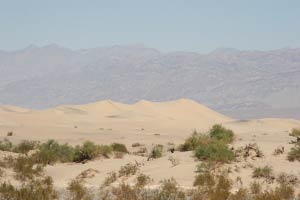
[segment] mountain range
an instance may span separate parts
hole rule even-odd
[[[247,51],[228,48],[221,48],[206,54],[190,52],[163,52],[141,45],[129,45],[73,50],[54,44],[40,47],[33,45],[20,50],[12,51],[0,51],[0,104],[18,106],[35,109],[43,109],[64,104],[80,104],[108,99],[126,103],[132,103],[144,99],[152,101],[165,101],[183,98],[190,98],[215,110],[232,117],[242,119],[268,117],[279,117],[300,118],[300,49],[292,49],[288,48],[266,51]]]

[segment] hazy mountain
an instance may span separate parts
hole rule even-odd
[[[181,98],[190,98],[208,106],[218,111],[231,116],[241,118],[266,117],[289,117],[300,118],[300,49],[283,49],[268,51],[243,51],[225,48],[218,49],[208,54],[201,54],[189,52],[179,52],[163,53],[151,48],[140,45],[118,46],[80,50],[75,51],[55,45],[50,45],[42,47],[32,45],[24,49],[12,52],[0,51],[0,103],[33,108],[43,108],[63,104],[84,103],[106,99],[110,99],[130,103],[142,99],[157,101],[169,100]]]

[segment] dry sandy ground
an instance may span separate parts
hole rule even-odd
[[[34,140],[45,141],[49,139],[55,139],[62,143],[79,144],[87,140],[100,144],[108,144],[114,142],[125,143],[131,152],[137,150],[131,147],[132,143],[140,142],[150,149],[153,144],[161,144],[166,146],[171,143],[178,145],[195,130],[206,132],[212,125],[217,123],[233,130],[237,136],[233,145],[237,147],[250,143],[257,143],[265,155],[262,159],[254,160],[250,159],[246,162],[236,163],[229,165],[233,168],[240,168],[239,172],[233,172],[233,177],[240,176],[245,184],[250,183],[252,170],[247,167],[249,163],[255,166],[261,166],[268,165],[272,166],[276,174],[282,172],[292,173],[300,177],[300,162],[287,162],[286,153],[291,146],[288,142],[292,139],[288,135],[292,128],[300,127],[300,121],[289,119],[263,119],[243,121],[229,118],[195,102],[187,99],[181,99],[176,101],[164,102],[159,102],[140,101],[132,105],[122,104],[108,100],[84,105],[67,105],[40,111],[23,109],[11,106],[0,106],[0,135],[2,140],[10,130],[15,134],[8,139],[14,142],[18,142],[22,140]],[[93,177],[85,179],[86,184],[91,187],[98,188],[106,177],[108,172],[119,170],[120,166],[137,161],[143,163],[140,171],[151,176],[153,180],[152,185],[157,185],[161,179],[174,177],[182,187],[191,187],[194,180],[196,165],[200,163],[193,158],[192,152],[176,152],[172,154],[166,151],[162,158],[149,161],[144,157],[131,155],[127,155],[122,159],[100,159],[83,164],[66,163],[46,167],[46,174],[53,177],[56,187],[64,187],[84,170],[91,169],[95,170]],[[285,146],[286,151],[283,155],[273,156],[273,150],[279,146]],[[170,155],[179,161],[179,165],[173,167],[168,159]],[[125,180],[134,183],[134,176]]]

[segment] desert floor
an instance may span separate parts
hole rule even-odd
[[[233,144],[234,148],[251,143],[257,143],[265,156],[258,159],[250,159],[246,161],[229,164],[230,167],[240,169],[232,173],[233,179],[238,176],[242,177],[243,184],[247,185],[251,180],[252,169],[246,166],[262,166],[269,165],[273,167],[275,175],[281,172],[291,173],[300,177],[300,162],[289,162],[286,158],[288,150],[291,148],[289,132],[294,128],[300,127],[300,121],[292,119],[262,119],[244,120],[232,119],[209,109],[193,101],[186,99],[181,99],[176,101],[164,102],[155,102],[141,101],[130,105],[114,102],[109,100],[83,105],[66,105],[44,110],[32,110],[8,106],[0,106],[0,139],[5,139],[7,132],[13,131],[14,135],[8,138],[15,143],[25,140],[32,140],[45,141],[52,138],[62,143],[68,143],[73,145],[80,144],[87,140],[100,144],[109,144],[115,142],[124,143],[131,152],[137,151],[137,147],[132,147],[132,143],[140,143],[149,149],[156,144],[162,144],[166,148],[172,144],[179,145],[195,130],[202,132],[207,132],[213,124],[220,124],[233,130],[237,136]],[[147,157],[137,156],[130,153],[121,159],[112,158],[108,159],[100,158],[83,164],[69,163],[60,163],[46,167],[45,173],[53,178],[55,187],[63,188],[83,171],[90,169],[92,175],[84,180],[87,186],[98,188],[110,171],[117,171],[122,166],[130,162],[138,162],[143,163],[139,171],[154,179],[150,187],[158,185],[159,181],[167,178],[174,177],[182,187],[192,187],[196,168],[199,163],[193,156],[193,152],[176,152],[172,154],[166,151],[162,157],[154,160],[147,161]],[[283,145],[286,151],[283,155],[273,156],[274,149]],[[173,166],[169,160],[170,155],[180,162],[177,166]],[[135,182],[135,177],[133,176],[120,181]],[[11,172],[8,171],[6,177],[9,181],[12,177]],[[7,152],[0,152],[4,156]]]

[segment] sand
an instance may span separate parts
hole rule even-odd
[[[13,135],[9,139],[16,143],[22,140],[32,140],[45,141],[49,139],[54,139],[62,143],[66,142],[73,145],[89,140],[99,144],[109,144],[113,142],[125,143],[131,152],[136,151],[131,145],[137,142],[144,144],[148,149],[155,144],[160,144],[167,146],[173,143],[177,145],[181,143],[195,130],[205,132],[214,124],[221,124],[233,130],[237,136],[233,146],[238,147],[250,143],[257,143],[265,155],[262,159],[253,160],[249,159],[247,162],[233,163],[229,167],[240,168],[239,172],[232,172],[233,178],[241,176],[244,184],[250,183],[252,169],[246,166],[250,163],[254,166],[272,165],[275,173],[290,172],[300,177],[300,163],[286,161],[287,150],[291,148],[289,132],[293,128],[300,127],[300,121],[293,119],[266,119],[240,120],[227,117],[189,99],[180,99],[175,101],[163,102],[151,102],[143,100],[133,104],[124,104],[108,100],[82,105],[65,105],[44,110],[33,110],[20,108],[12,106],[0,106],[0,135],[1,139],[6,137],[7,132],[12,131]],[[173,177],[177,180],[182,187],[192,187],[195,174],[196,167],[199,162],[194,159],[192,152],[176,152],[172,154],[166,151],[162,158],[149,161],[144,157],[132,155],[127,155],[122,159],[96,159],[85,164],[65,163],[46,167],[45,173],[53,177],[55,186],[63,188],[83,171],[91,169],[95,170],[93,176],[84,180],[88,186],[98,188],[110,171],[117,171],[123,165],[130,162],[142,162],[140,172],[147,174],[153,178],[152,186],[158,185],[160,180]],[[279,146],[284,146],[286,150],[284,154],[275,157],[272,152]],[[170,155],[180,162],[177,166],[173,166],[169,160]],[[135,175],[123,181],[134,183]],[[0,152],[1,156],[6,152]]]

